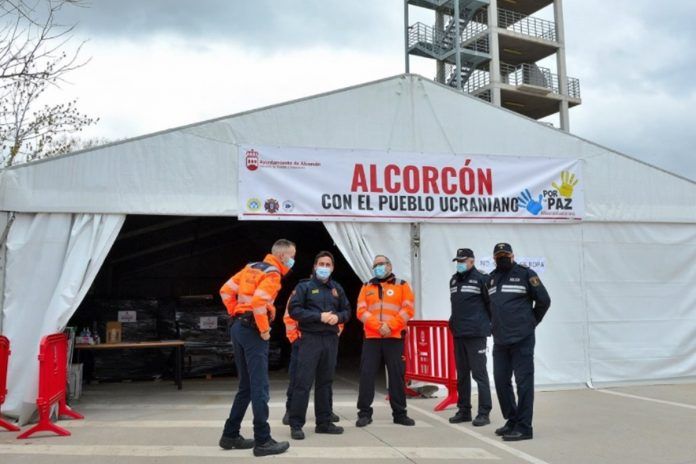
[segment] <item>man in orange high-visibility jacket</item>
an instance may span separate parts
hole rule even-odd
[[[288,371],[289,379],[289,383],[286,394],[286,411],[282,420],[283,425],[289,425],[289,412],[292,399],[292,395],[294,388],[300,340],[301,336],[297,322],[289,314],[289,307],[290,299],[288,299],[283,320],[286,331],[286,336],[291,345],[291,351]],[[340,417],[332,412],[331,417],[331,422],[335,423],[340,421]],[[339,324],[339,338],[343,330],[345,324]]]
[[[270,332],[270,323],[275,315],[274,301],[281,287],[281,277],[286,275],[293,266],[296,252],[295,243],[282,239],[275,242],[271,251],[262,262],[251,263],[227,281],[220,290],[222,300],[233,320],[230,331],[233,344],[239,380],[238,391],[236,395],[219,444],[223,449],[248,449],[254,447],[254,456],[263,456],[284,453],[289,447],[288,442],[277,442],[271,438],[268,416],[269,387],[268,360]],[[240,434],[241,423],[251,401],[254,419],[254,440],[244,439]]]
[[[387,368],[390,402],[394,423],[409,426],[415,425],[415,421],[407,416],[406,406],[405,383],[404,343],[402,333],[406,329],[407,323],[414,315],[414,297],[412,289],[406,281],[396,278],[392,272],[392,264],[386,256],[378,255],[373,260],[373,279],[363,285],[358,299],[357,316],[364,325],[365,336],[361,356],[357,427],[364,427],[371,423],[373,411],[371,406],[375,392],[375,380],[383,361]]]

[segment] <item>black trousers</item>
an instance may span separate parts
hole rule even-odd
[[[303,332],[300,344],[297,353],[297,363],[294,375],[294,388],[291,396],[289,420],[291,427],[303,427],[306,421],[306,416],[311,388],[315,383],[315,416],[317,425],[331,423],[332,403],[332,385],[335,372],[339,339],[337,334],[328,332],[320,334],[315,334],[307,332]]]
[[[372,404],[375,393],[375,379],[382,365],[386,365],[388,376],[388,387],[393,418],[406,417],[405,371],[404,346],[403,339],[389,338],[383,339],[365,339],[363,343],[360,370],[359,394],[358,399],[358,417],[372,417],[373,411]]]
[[[535,335],[533,333],[527,337],[513,344],[507,345],[494,344],[493,352],[494,368],[494,376],[497,394],[503,416],[507,420],[507,424],[524,434],[533,432],[532,425],[534,394],[534,357]],[[517,401],[512,386],[512,377],[514,373],[517,389]]]
[[[489,380],[487,369],[486,342],[486,337],[459,337],[454,339],[455,353],[458,380],[457,384],[458,390],[458,409],[465,414],[470,414],[472,409],[471,400],[471,376],[476,381],[478,389],[478,414],[488,415],[492,408],[492,403]]]

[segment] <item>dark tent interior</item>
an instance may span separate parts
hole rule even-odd
[[[69,323],[79,333],[86,329],[97,333],[102,342],[106,339],[106,323],[119,320],[119,311],[135,312],[135,321],[122,323],[122,342],[137,342],[179,339],[185,341],[184,377],[219,376],[234,374],[233,352],[228,333],[229,318],[218,293],[222,284],[247,263],[262,260],[276,239],[287,238],[297,243],[296,265],[283,280],[283,287],[276,300],[277,315],[273,323],[269,362],[271,369],[284,369],[287,365],[290,350],[282,320],[287,299],[297,282],[311,274],[314,257],[321,250],[331,251],[336,258],[334,278],[343,285],[352,305],[352,317],[341,337],[339,352],[339,366],[356,365],[360,355],[362,326],[355,318],[355,304],[361,283],[339,251],[321,222],[271,222],[239,221],[235,218],[211,217],[128,216],[122,229],[89,292]],[[105,381],[171,378],[173,374],[174,353],[167,350],[125,350],[81,351],[79,360],[84,363],[86,379]]]

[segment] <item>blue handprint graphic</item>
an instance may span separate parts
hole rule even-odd
[[[530,213],[534,215],[538,215],[543,209],[542,201],[543,195],[539,194],[537,202],[533,199],[529,189],[525,189],[525,191],[521,192],[519,198],[520,206],[527,209]]]

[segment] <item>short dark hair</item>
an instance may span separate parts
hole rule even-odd
[[[318,264],[319,259],[323,257],[327,257],[331,259],[332,265],[336,266],[335,265],[335,261],[334,257],[332,253],[328,251],[320,251],[316,256],[314,260],[314,265]]]

